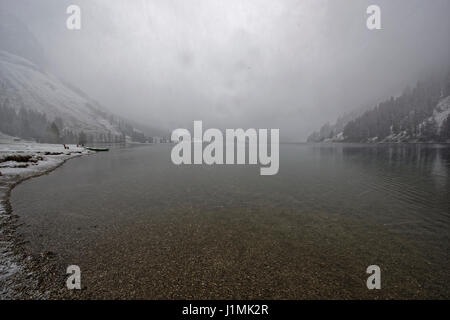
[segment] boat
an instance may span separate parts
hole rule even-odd
[[[105,152],[109,151],[109,148],[100,148],[90,147],[86,147],[87,150],[99,152]]]

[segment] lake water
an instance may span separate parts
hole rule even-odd
[[[28,249],[35,254],[52,250],[62,266],[79,265],[82,272],[83,296],[90,298],[329,298],[450,298],[450,177],[450,146],[435,145],[372,145],[338,144],[331,145],[281,144],[280,149],[280,172],[274,176],[259,176],[259,166],[174,166],[170,159],[171,145],[161,145],[115,148],[107,153],[100,153],[71,160],[50,174],[24,182],[13,190],[11,200],[13,210],[24,224],[19,230],[29,242]],[[382,273],[382,290],[369,291],[366,286],[366,268],[370,265],[380,265]]]

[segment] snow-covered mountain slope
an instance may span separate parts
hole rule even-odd
[[[416,142],[422,137],[427,135],[427,131],[433,128],[434,134],[438,136],[443,134],[444,126],[445,121],[450,115],[450,96],[446,96],[448,97],[441,98],[435,108],[434,108],[432,116],[426,118],[423,122],[419,124],[418,129],[418,133],[415,137],[411,137],[405,129],[397,133],[392,133],[383,139],[381,142]],[[435,137],[432,139],[428,139],[434,141]],[[446,140],[446,137],[441,140]]]
[[[433,118],[437,125],[439,129],[442,127],[444,120],[448,118],[450,115],[450,96],[447,97],[440,100],[440,101],[433,112],[433,116],[430,118]]]
[[[387,143],[415,143],[419,142],[442,143],[450,143],[450,70],[443,69],[427,79],[418,81],[414,88],[408,88],[399,96],[390,98],[379,103],[373,108],[368,110],[358,117],[350,121],[339,129],[337,125],[332,126],[328,124],[324,125],[319,132],[314,133],[310,136],[309,141],[316,142],[341,141],[363,143],[367,142],[372,143],[376,142]]]
[[[95,102],[82,93],[66,84],[55,76],[45,71],[27,59],[11,54],[5,51],[0,50],[0,102],[8,100],[8,104],[18,110],[22,107],[44,113],[51,122],[57,117],[62,119],[64,123],[64,129],[70,130],[74,132],[79,132],[83,131],[88,133],[120,135],[121,134],[117,127],[110,121],[111,115],[105,111]]]

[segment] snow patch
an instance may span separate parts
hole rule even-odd
[[[440,101],[434,110],[432,118],[436,121],[439,129],[442,125],[445,119],[446,120],[450,115],[450,96],[448,96]]]

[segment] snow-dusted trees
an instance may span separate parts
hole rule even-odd
[[[53,143],[60,143],[60,135],[59,130],[55,122],[52,122],[48,127],[47,129],[46,142]]]
[[[84,144],[92,142],[113,143],[121,143],[125,141],[125,134],[123,133],[114,135],[110,132],[104,133],[99,132],[89,133],[73,131],[66,127],[62,118],[56,117],[53,121],[49,121],[45,114],[23,107],[18,110],[10,106],[10,102],[7,98],[2,100],[0,95],[0,132],[13,136],[45,143],[62,143],[71,144],[80,143]],[[145,141],[145,136],[131,129],[131,137],[136,141]]]
[[[438,132],[438,126],[436,120],[433,118],[429,118],[431,119],[426,120],[421,127],[420,134],[421,139],[432,140],[434,141],[439,139]]]
[[[81,131],[78,136],[78,141],[77,143],[81,145],[85,145],[87,142],[87,137],[85,133],[83,132],[85,131]]]
[[[23,108],[19,109],[19,112],[9,106],[9,100],[6,99],[0,103],[0,131],[8,135],[21,137],[27,139],[34,139],[37,141],[44,141],[46,138],[47,129],[51,125],[47,120],[45,116],[41,113]]]
[[[441,127],[440,134],[440,138],[442,141],[446,141],[450,140],[450,114],[443,122]]]
[[[414,89],[407,89],[401,96],[384,101],[371,110],[366,112],[361,116],[350,122],[346,125],[343,132],[346,141],[355,142],[366,142],[368,139],[376,137],[380,141],[393,134],[404,133],[407,140],[415,139],[421,141],[440,140],[441,138],[436,121],[432,118],[433,112],[440,99],[450,90],[450,76],[443,81],[439,81],[432,79],[418,83]]]

